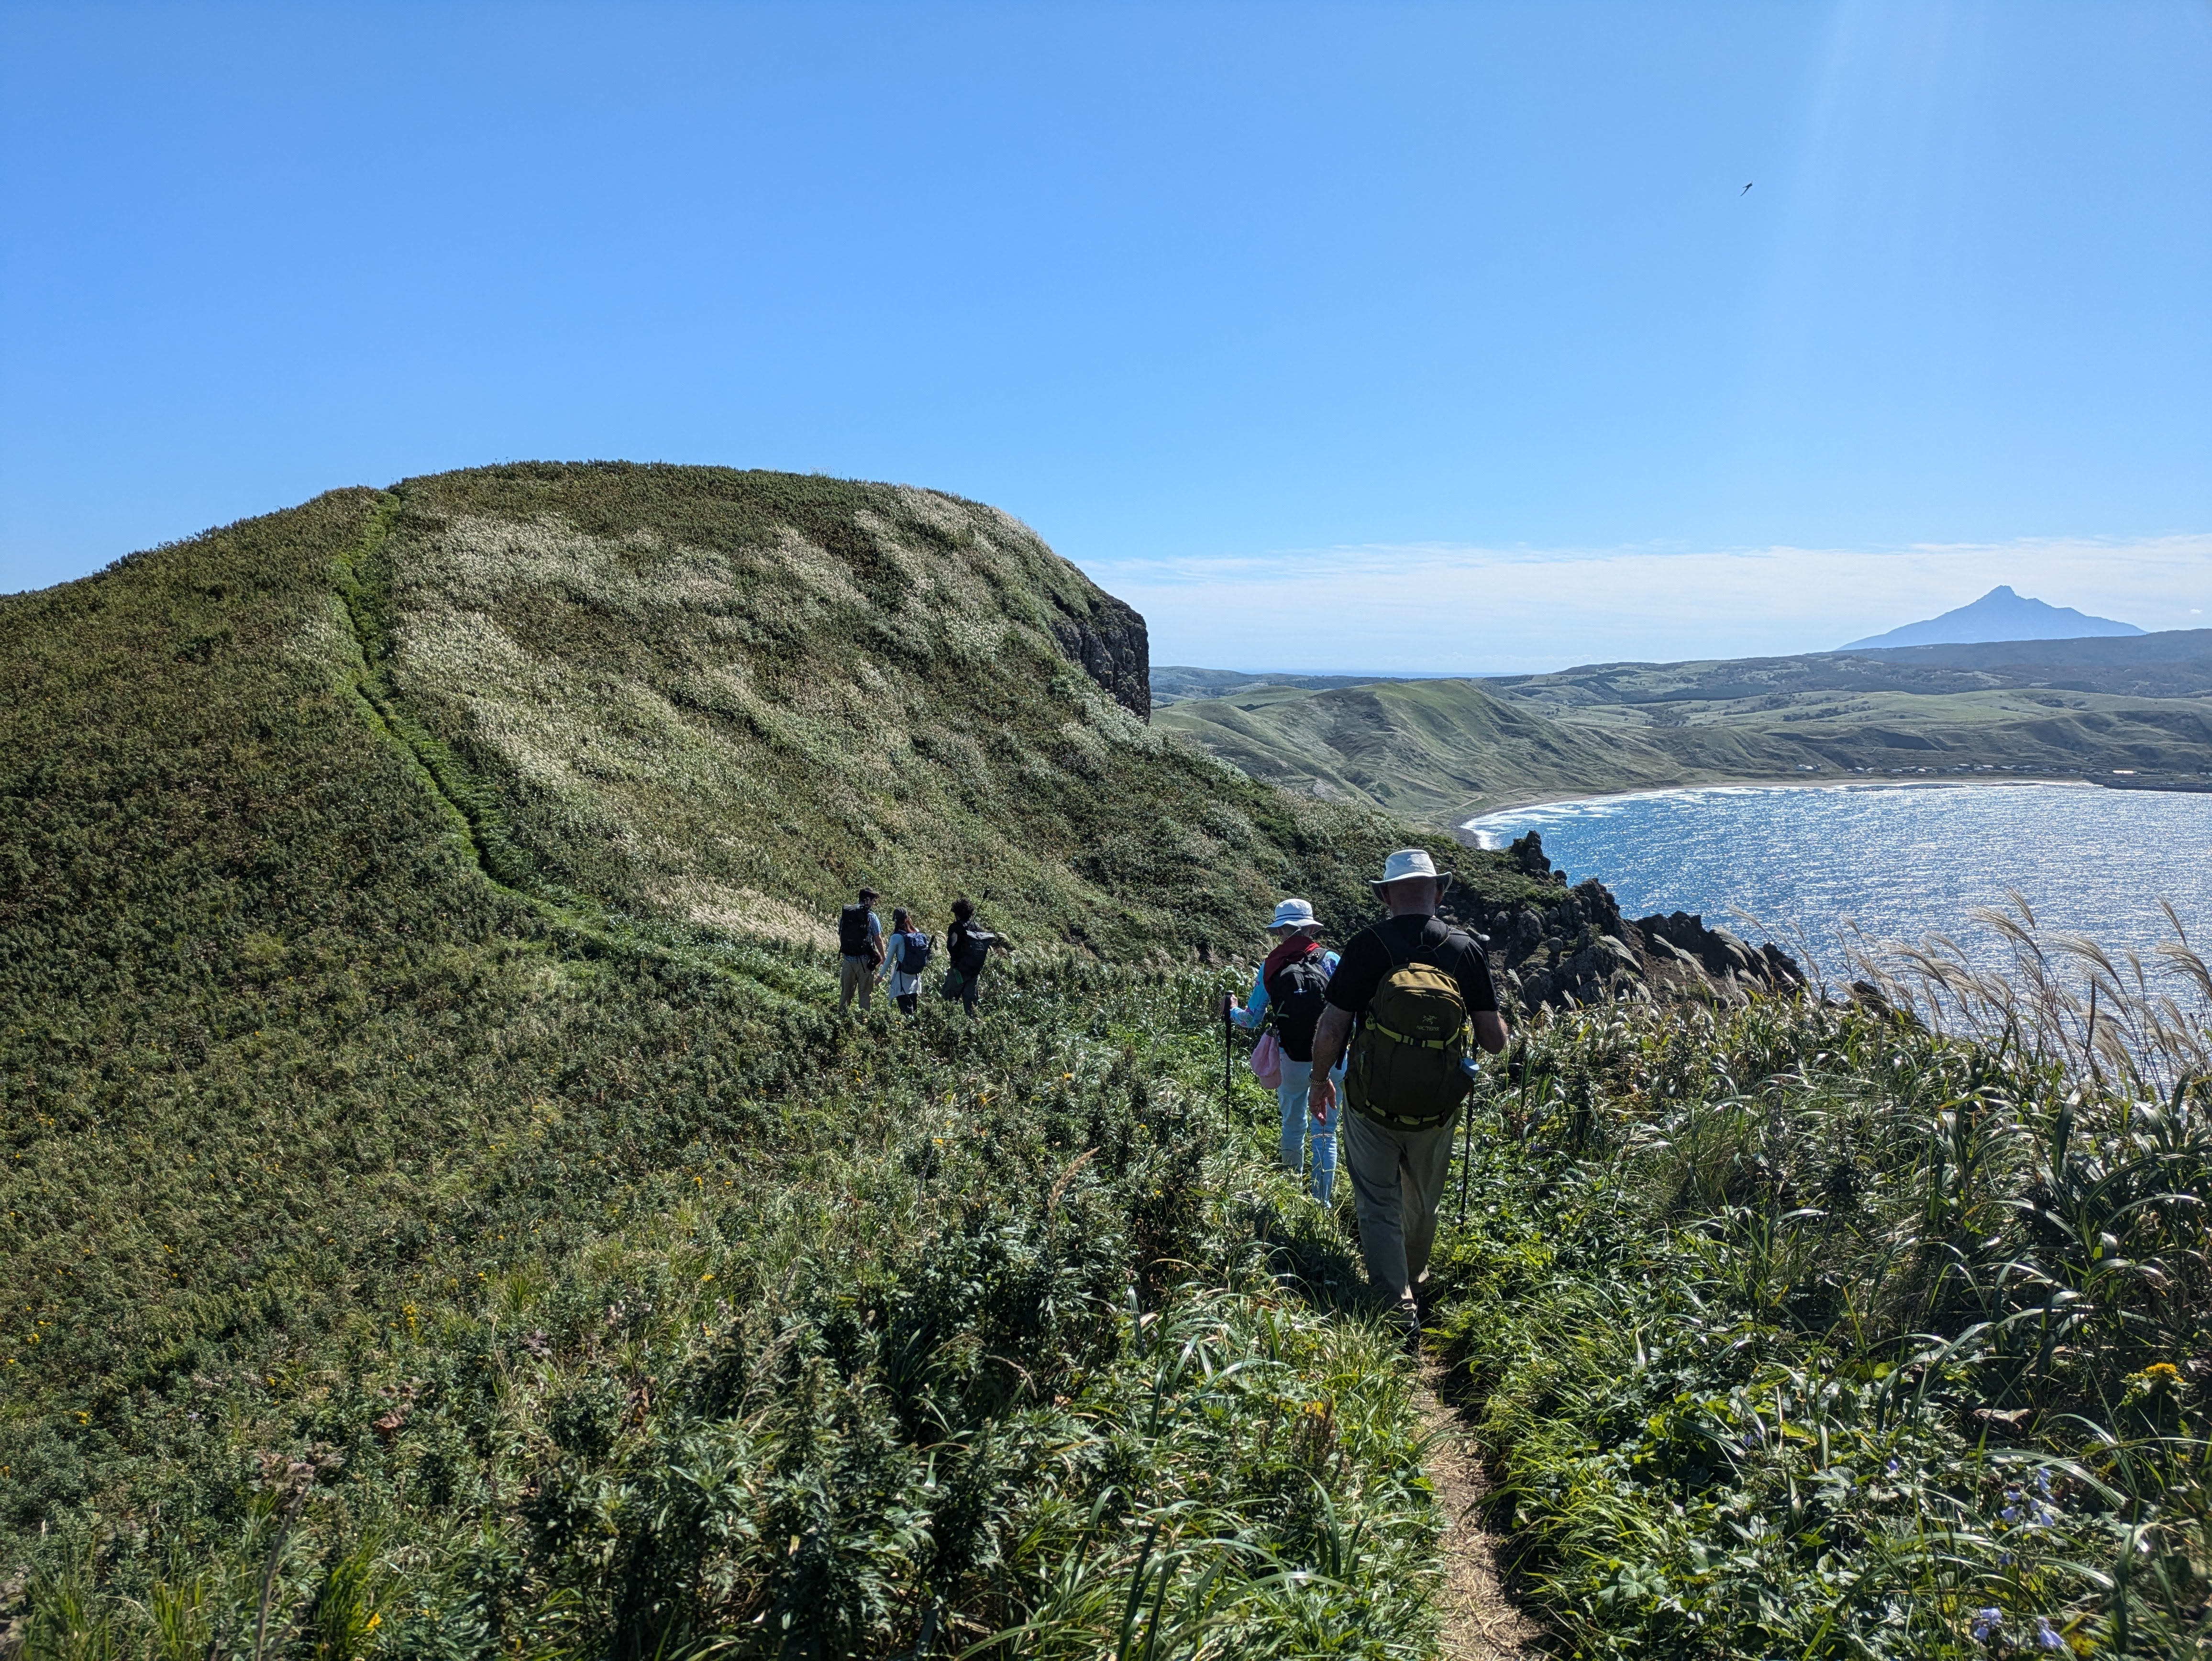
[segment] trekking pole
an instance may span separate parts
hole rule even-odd
[[[1473,1104],[1471,1098],[1465,1110],[1465,1127],[1462,1159],[1462,1189],[1458,1220],[1463,1224],[1468,1200],[1471,1161]],[[1463,1063],[1472,1080],[1478,1068],[1474,1059],[1471,1055]]]
[[[1463,1225],[1468,1196],[1470,1171],[1473,1109],[1471,1101],[1466,1110],[1461,1159],[1462,1171],[1462,1189],[1456,1221]]]
[[[1224,1110],[1230,1110],[1233,1104],[1233,1068],[1231,1005],[1229,998],[1224,995],[1222,1004],[1222,1027],[1224,1037]]]

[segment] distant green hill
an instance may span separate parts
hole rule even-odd
[[[1183,734],[1256,778],[1322,798],[1370,805],[1433,824],[1453,824],[1492,804],[1580,787],[1578,780],[1604,779],[1603,788],[1674,782],[1683,776],[1680,763],[1667,751],[1637,737],[1602,734],[1518,706],[1470,680],[1382,681],[1353,688],[1311,691],[1285,687],[1258,689],[1239,697],[1176,703],[1158,711],[1155,723],[1167,732]]]
[[[1663,663],[1600,663],[1548,673],[1493,678],[1486,684],[1503,693],[1540,704],[1729,703],[1758,697],[1821,692],[1940,694],[2006,690],[2057,690],[2150,698],[2212,697],[2212,630],[2185,630],[2118,637],[1941,644],[1772,657]]]
[[[1237,696],[1182,701],[1161,710],[1158,721],[1252,774],[1294,789],[1386,807],[1439,825],[1530,798],[1723,781],[1977,772],[2110,778],[2116,770],[2196,781],[2212,772],[2212,630],[2109,639],[1928,647],[1887,651],[1665,664],[1603,663],[1551,673],[1452,681],[1384,681],[1350,689],[1255,688]]]
[[[1330,676],[1255,673],[1169,666],[1152,667],[1148,681],[1154,709],[1188,699],[1231,696],[1265,687],[1286,686],[1311,690],[1367,684],[1370,678],[1358,675]]]
[[[1940,667],[1975,671],[1994,678],[1994,684],[2058,687],[2143,697],[2212,697],[2212,630],[2159,631],[2130,636],[1963,643],[1870,649],[1852,655],[1887,663],[1894,672],[1913,668]]]

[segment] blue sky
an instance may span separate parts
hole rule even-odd
[[[0,4],[0,589],[63,581],[137,548],[346,484],[507,459],[620,457],[816,470],[941,487],[1006,507],[1152,619],[1156,660],[1260,667],[1451,670],[1818,648],[1966,602],[1995,583],[2152,628],[2205,626],[2212,599],[2212,7],[2203,1],[1444,6],[112,6]]]

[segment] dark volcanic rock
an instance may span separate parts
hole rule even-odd
[[[1051,622],[1052,632],[1063,653],[1126,708],[1148,722],[1151,703],[1148,635],[1144,619],[1134,609],[1109,596],[1097,595],[1087,614],[1064,611]]]
[[[1699,916],[1680,912],[1631,922],[1622,919],[1615,897],[1596,879],[1587,879],[1544,904],[1528,900],[1502,904],[1458,891],[1448,895],[1443,910],[1449,919],[1484,936],[1499,984],[1531,1010],[1540,1005],[1565,1007],[1620,998],[1640,1001],[1687,998],[1741,1004],[1751,994],[1790,995],[1806,982],[1801,969],[1777,946],[1752,946],[1725,929],[1707,928]],[[1557,880],[1534,832],[1510,847],[1525,873]]]
[[[1524,873],[1536,877],[1554,875],[1548,856],[1544,852],[1540,832],[1532,829],[1507,845],[1506,850]]]

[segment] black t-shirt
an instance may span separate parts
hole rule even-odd
[[[1328,1003],[1356,1015],[1363,1014],[1382,979],[1394,970],[1417,956],[1421,961],[1435,964],[1455,977],[1468,1013],[1498,1013],[1498,1007],[1493,981],[1481,946],[1463,932],[1423,945],[1423,936],[1435,920],[1428,917],[1401,916],[1386,919],[1358,934],[1345,948],[1326,991]]]

